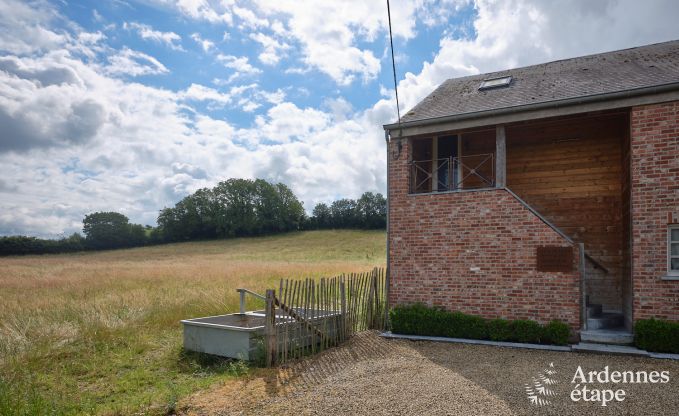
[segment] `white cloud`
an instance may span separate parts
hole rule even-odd
[[[286,95],[284,91],[280,89],[275,90],[277,91],[272,92],[260,91],[259,94],[263,99],[270,103],[274,104],[278,104],[282,103],[285,99]]]
[[[207,102],[210,109],[214,109],[226,107],[238,109],[242,111],[250,113],[260,108],[266,103],[277,105],[282,103],[286,97],[285,92],[279,89],[275,91],[262,91],[256,83],[234,86],[230,87],[227,91],[222,91],[202,85],[193,83],[188,89],[179,92],[177,96],[180,100],[184,100],[188,102]]]
[[[369,48],[358,46],[359,41],[374,42],[380,33],[385,34],[387,29],[386,8],[383,2],[357,0],[346,0],[339,2],[320,2],[313,0],[270,0],[215,2],[187,0],[179,2],[178,7],[188,17],[205,20],[213,23],[220,20],[217,16],[225,17],[221,21],[231,24],[237,19],[240,29],[260,29],[268,27],[280,38],[287,38],[300,43],[303,63],[328,75],[340,85],[349,85],[357,79],[366,81],[374,79],[380,71],[380,61]],[[392,16],[395,37],[409,39],[415,36],[415,27],[418,15],[424,16],[429,24],[439,23],[468,1],[464,0],[405,0],[394,2]],[[289,42],[274,39],[265,34],[270,39],[255,39],[265,47],[259,58],[264,64],[272,65],[279,61],[281,52]]]
[[[240,7],[235,6],[232,10],[235,15],[242,21],[241,29],[245,28],[249,28],[254,29],[261,27],[266,27],[270,24],[267,19],[258,17],[251,9]]]
[[[258,116],[255,121],[256,128],[249,133],[251,142],[256,143],[262,139],[273,142],[286,143],[296,140],[311,139],[314,133],[318,133],[329,125],[331,118],[325,112],[311,108],[301,109],[294,104],[289,102],[282,102],[268,110],[266,116]]]
[[[191,0],[177,0],[174,4],[185,15],[194,19],[206,20],[212,23],[222,23],[231,24],[233,20],[232,15],[228,10],[230,2],[226,1]],[[174,3],[163,0],[164,3]]]
[[[168,73],[169,71],[164,65],[155,58],[142,52],[133,50],[126,47],[108,58],[109,64],[105,69],[106,72],[113,75],[127,75],[131,76],[152,75]]]
[[[232,100],[231,95],[223,93],[211,88],[198,84],[192,84],[184,91],[179,93],[180,97],[187,100],[202,101],[210,101],[223,104],[229,104]]]
[[[380,34],[384,36],[387,32],[386,4],[382,2],[357,0],[347,0],[340,2],[320,2],[312,0],[279,0],[274,2],[265,0],[258,0],[254,3],[258,12],[273,21],[271,28],[279,37],[286,37],[301,44],[302,61],[308,67],[316,69],[328,75],[340,85],[349,85],[357,79],[365,81],[372,80],[379,74],[381,66],[379,59],[370,48],[359,46],[359,42],[374,42]],[[416,35],[415,28],[418,14],[425,13],[438,16],[448,16],[466,1],[451,1],[406,0],[392,2],[392,18],[394,34],[397,38],[410,39]]]
[[[287,25],[279,24],[279,30],[285,30],[285,35],[301,43],[304,64],[317,69],[333,78],[338,84],[345,85],[352,83],[358,75],[365,80],[374,79],[380,71],[380,62],[371,50],[356,47],[357,37],[369,40],[373,40],[379,29],[378,21],[384,6],[376,7],[377,3],[360,1],[329,3],[281,0],[276,2],[258,2],[258,11],[287,19]],[[276,56],[265,51],[264,58],[272,62],[271,57]],[[380,13],[374,13],[379,9]]]
[[[174,50],[184,51],[181,45],[181,36],[173,32],[165,32],[154,30],[151,26],[134,22],[130,23],[125,22],[123,25],[124,29],[136,31],[141,38],[146,40],[150,40],[155,42],[164,44]]]
[[[207,39],[203,39],[199,33],[194,33],[190,36],[194,41],[200,45],[204,52],[208,52],[214,48],[215,47],[215,43]]]
[[[68,34],[51,28],[51,23],[58,19],[58,14],[51,4],[42,2],[38,3],[39,7],[34,7],[26,2],[14,0],[2,0],[0,4],[0,50],[18,54],[25,54],[37,51],[46,51],[51,50],[65,43],[69,38]]]
[[[257,75],[263,72],[260,69],[255,67],[249,63],[248,57],[244,56],[239,57],[232,55],[219,54],[217,57],[218,61],[227,68],[231,69],[235,72],[224,82],[228,84],[232,82],[238,78]]]
[[[256,40],[265,47],[258,60],[268,65],[275,65],[280,59],[280,53],[286,50],[291,42],[300,43],[302,64],[325,73],[340,85],[348,85],[357,80],[369,81],[377,77],[381,67],[380,60],[369,47],[359,46],[359,42],[374,42],[380,34],[385,35],[387,30],[386,5],[382,1],[346,0],[335,2],[321,2],[314,0],[293,0],[215,1],[183,0],[176,5],[186,16],[214,23],[220,20],[230,25],[236,23],[241,30],[250,29],[258,31]],[[402,0],[393,2],[392,15],[394,34],[397,38],[410,39],[416,35],[415,27],[419,18],[429,25],[441,24],[464,5],[468,4],[470,0]],[[279,39],[274,38],[261,31],[268,27]],[[306,68],[294,68],[297,73],[306,73]]]
[[[189,164],[189,163],[176,162],[171,164],[172,171],[176,174],[184,174],[188,175],[193,178],[202,179],[206,178],[207,174],[204,169],[200,168],[200,167]]]
[[[248,57],[242,56],[238,57],[231,55],[219,54],[216,59],[221,62],[225,67],[233,69],[240,73],[247,74],[257,74],[262,72],[261,70],[253,66],[249,62]]]
[[[66,55],[54,54],[42,60],[0,57],[0,125],[4,126],[0,143],[0,151],[27,151],[33,148],[84,144],[95,138],[105,121],[105,107],[94,94],[82,93],[85,85],[83,80],[73,68],[69,66],[70,60]]]
[[[272,37],[262,33],[250,33],[250,38],[263,46],[263,50],[258,57],[261,62],[268,65],[276,65],[281,59],[280,53],[288,50],[291,48],[289,44],[279,41]]]

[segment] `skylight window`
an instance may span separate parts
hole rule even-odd
[[[512,77],[510,76],[503,77],[484,80],[480,85],[478,89],[483,90],[497,88],[507,86],[511,83]]]

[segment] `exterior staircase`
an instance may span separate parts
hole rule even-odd
[[[590,346],[587,344],[599,344],[619,346],[627,346],[632,345],[634,339],[633,334],[627,331],[624,326],[624,317],[622,313],[616,312],[604,312],[601,304],[591,304],[588,302],[586,309],[587,329],[580,332],[581,340],[580,346],[585,347]]]

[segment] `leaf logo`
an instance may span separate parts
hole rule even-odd
[[[558,382],[554,377],[557,373],[552,362],[549,367],[538,373],[537,377],[532,377],[532,383],[528,384],[525,384],[525,388],[527,396],[531,405],[540,406],[544,406],[553,404],[547,399],[557,395],[557,393],[549,387],[558,384]]]

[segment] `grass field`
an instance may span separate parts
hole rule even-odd
[[[267,237],[187,243],[94,253],[0,258],[0,414],[161,414],[171,412],[178,399],[210,384],[236,376],[246,370],[242,365],[222,361],[214,362],[182,351],[180,319],[232,312],[238,310],[238,296],[234,289],[244,287],[260,292],[275,287],[281,277],[316,277],[368,270],[385,262],[385,234],[381,231],[315,231]],[[253,301],[250,307],[262,307]]]

